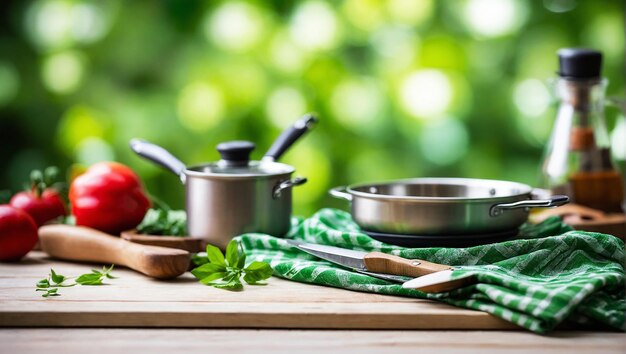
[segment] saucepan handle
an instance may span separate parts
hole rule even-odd
[[[307,182],[307,178],[303,177],[296,177],[296,178],[284,181],[280,183],[274,188],[273,193],[273,197],[274,199],[278,199],[281,195],[282,191],[283,191],[290,188],[301,185]]]
[[[334,197],[337,198],[346,200],[351,202],[352,200],[352,196],[350,193],[346,192],[347,188],[346,186],[338,186],[340,187],[336,187],[329,190],[329,194]]]
[[[185,185],[186,176],[184,172],[186,170],[186,166],[172,154],[160,146],[153,144],[144,140],[136,139],[132,139],[130,142],[130,148],[138,155],[159,165],[168,169],[177,175]]]
[[[526,200],[510,203],[501,204],[497,204],[491,207],[490,212],[490,216],[495,217],[501,215],[503,211],[512,209],[525,208],[546,208],[555,207],[569,203],[569,197],[564,195],[555,195],[547,199]]]
[[[318,120],[313,114],[307,114],[301,118],[290,127],[281,133],[281,134],[276,140],[265,155],[264,154],[263,160],[268,161],[277,161],[285,152],[291,146],[303,135],[314,127]]]

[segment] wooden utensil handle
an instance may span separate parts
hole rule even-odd
[[[84,261],[125,266],[154,278],[172,278],[184,273],[188,268],[190,257],[189,252],[177,249],[136,244],[87,227],[64,225],[47,225],[39,228],[39,237],[42,250],[55,258],[77,261]]]
[[[407,259],[400,257],[379,252],[371,252],[364,256],[364,261],[368,271],[396,275],[416,277],[452,268],[451,266],[439,264],[417,259]]]

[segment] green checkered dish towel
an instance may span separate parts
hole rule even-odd
[[[471,273],[477,276],[478,283],[446,293],[428,294],[343,268],[300,251],[280,238],[262,234],[246,234],[239,237],[251,259],[269,262],[274,270],[274,275],[291,280],[359,291],[437,300],[461,307],[483,311],[538,333],[545,333],[564,322],[626,330],[625,319],[626,308],[624,266],[625,257],[624,242],[614,236],[597,233],[574,231],[555,217],[536,225],[523,225],[516,240],[467,248],[407,248],[390,245],[377,241],[363,233],[346,212],[334,209],[323,209],[307,219],[295,219],[287,238],[363,251],[378,251],[408,258],[415,258],[448,265],[464,267],[453,272],[454,277]]]

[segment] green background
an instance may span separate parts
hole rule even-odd
[[[280,132],[305,112],[318,112],[321,124],[285,155],[282,161],[293,165],[309,182],[295,191],[295,213],[307,216],[322,206],[346,206],[327,197],[327,189],[337,185],[399,178],[437,176],[505,179],[537,185],[541,155],[553,125],[555,103],[548,81],[557,71],[556,50],[565,47],[592,47],[605,54],[603,74],[609,79],[608,96],[624,97],[624,1],[561,0],[527,1],[504,0],[432,1],[421,0],[269,1],[81,1],[43,0],[2,2],[0,49],[0,189],[14,193],[24,184],[31,169],[55,164],[65,170],[74,164],[87,165],[100,160],[117,160],[134,168],[151,193],[182,209],[185,191],[174,175],[135,156],[128,148],[128,140],[138,136],[163,146],[189,165],[219,159],[214,145],[227,140],[251,140],[258,146],[252,157],[260,158]],[[616,108],[607,108],[608,126],[612,130],[621,116]]]

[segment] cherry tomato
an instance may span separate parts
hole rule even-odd
[[[0,261],[18,261],[34,247],[38,239],[37,226],[33,218],[27,212],[9,205],[0,205]]]
[[[66,215],[66,210],[63,201],[57,192],[52,189],[46,189],[39,197],[35,191],[26,191],[18,193],[11,198],[10,205],[16,208],[23,210],[32,216],[38,226],[40,226],[47,222],[60,216]]]

